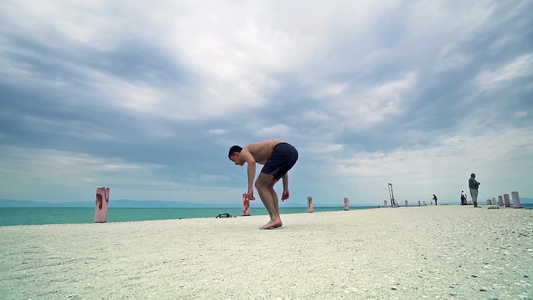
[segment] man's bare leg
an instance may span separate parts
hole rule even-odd
[[[261,199],[270,216],[270,220],[268,223],[261,227],[261,229],[268,229],[272,228],[281,227],[282,223],[281,219],[279,215],[279,204],[273,200],[277,200],[277,195],[272,193],[273,187],[276,181],[272,175],[268,175],[263,173],[260,173],[256,181],[255,185]],[[274,199],[273,194],[275,197]]]
[[[277,181],[276,179],[273,179],[272,185],[269,188],[269,190],[271,194],[273,201],[273,202],[277,215],[280,216],[279,207],[279,201],[278,196],[275,190],[274,191],[274,186]]]

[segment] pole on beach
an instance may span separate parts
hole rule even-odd
[[[500,194],[498,197],[498,202],[499,206],[503,206],[504,205],[503,200],[503,198]]]
[[[408,200],[405,200],[405,206],[408,207],[409,205],[408,204]]]
[[[309,213],[313,213],[313,198],[310,196],[307,197],[308,211]]]
[[[389,192],[390,202],[391,207],[399,207],[399,206],[394,197],[393,192],[393,188],[392,183],[388,183],[388,188]]]
[[[250,201],[246,193],[244,194],[243,195],[243,216],[250,216]]]
[[[97,188],[96,194],[95,209],[95,213],[94,222],[97,223],[106,223],[107,221],[107,217],[109,198],[109,194],[110,190],[109,188],[101,187],[102,188]]]
[[[519,193],[517,191],[513,191],[512,194],[513,204],[514,208],[522,208],[521,204],[520,203]]]
[[[349,205],[349,200],[348,198],[344,198],[344,209],[345,211],[349,211],[350,210]]]
[[[510,206],[510,201],[509,194],[505,194],[503,195],[504,199],[505,207],[510,207],[511,205]]]

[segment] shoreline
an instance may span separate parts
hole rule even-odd
[[[533,211],[521,209],[493,209],[454,205],[388,208],[281,215],[285,226],[271,230],[258,230],[267,220],[264,215],[219,219],[211,218],[82,224],[60,224],[29,226],[0,226],[0,288],[7,299],[49,298],[88,299],[146,299],[317,299],[418,299],[422,298],[487,299],[499,298],[532,299],[533,257]]]
[[[0,226],[18,226],[37,225],[60,224],[90,224],[94,223],[94,208],[53,208],[0,208]],[[242,216],[242,208],[110,208],[108,212],[108,223],[156,220],[173,220],[197,218],[215,218],[218,214],[227,212],[236,217]],[[307,207],[301,207],[297,208],[292,207],[288,208],[281,208],[281,214],[302,213],[307,213]],[[344,207],[317,207],[314,212],[331,211],[344,211]],[[268,215],[267,209],[263,208],[252,208],[252,215]],[[375,207],[358,206],[353,206],[352,210],[371,209]]]
[[[94,208],[88,207],[0,207],[0,227],[5,226],[27,226],[59,224],[90,224],[94,223]],[[235,207],[231,208],[224,207],[218,208],[147,208],[121,207],[119,208],[109,208],[108,220],[107,223],[132,222],[137,222],[159,220],[174,220],[204,218],[215,218],[218,214],[225,213],[229,213],[234,217],[242,217],[242,208]],[[282,207],[281,210],[282,215],[295,213],[302,214],[307,214],[307,207]],[[344,207],[336,206],[319,206],[315,208],[314,213],[333,211],[344,211]],[[263,216],[269,214],[264,207],[254,207],[252,210],[252,216]],[[362,206],[350,206],[351,210],[383,209],[386,207],[380,206]],[[529,210],[533,209],[533,203],[523,203],[521,209]],[[438,206],[457,206],[472,207],[472,205],[465,205],[444,203]],[[486,207],[508,209],[514,209],[514,207],[498,207],[498,205],[480,205]],[[47,210],[53,212],[49,214],[42,214],[42,210]],[[425,207],[416,205],[407,208]],[[429,207],[433,205],[425,205]]]

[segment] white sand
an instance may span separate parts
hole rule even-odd
[[[432,298],[455,299],[533,299],[533,210],[479,208],[455,206],[427,206],[283,215],[284,228],[266,231],[257,229],[267,221],[267,215],[224,219],[193,219],[96,224],[79,224],[0,227],[0,298],[5,299],[417,299]]]

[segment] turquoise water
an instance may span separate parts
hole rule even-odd
[[[81,223],[94,223],[94,208],[0,208],[0,226],[25,225],[62,224]],[[222,213],[228,213],[234,216],[242,216],[242,208],[109,208],[107,222],[119,222],[136,221],[195,218],[213,218]],[[307,207],[300,208],[280,208],[280,214],[301,213],[307,213]],[[342,211],[344,207],[315,207],[313,212],[334,211]],[[251,215],[268,215],[266,209],[262,208],[251,208]],[[376,208],[367,206],[359,207],[351,207],[351,210]],[[533,204],[521,204],[526,209],[533,209]]]
[[[94,223],[94,208],[0,208],[0,226],[24,225],[65,224],[76,223]],[[238,216],[242,215],[242,208],[109,208],[107,222],[120,222],[135,221],[158,220],[188,218],[208,218],[215,217],[221,213],[228,213],[234,216]],[[280,214],[301,213],[307,213],[307,208],[280,208]],[[313,212],[332,211],[340,211],[344,208],[336,207],[315,207]],[[268,215],[266,209],[262,208],[252,208],[250,212],[253,215]],[[353,207],[350,209],[366,209],[374,207]]]

